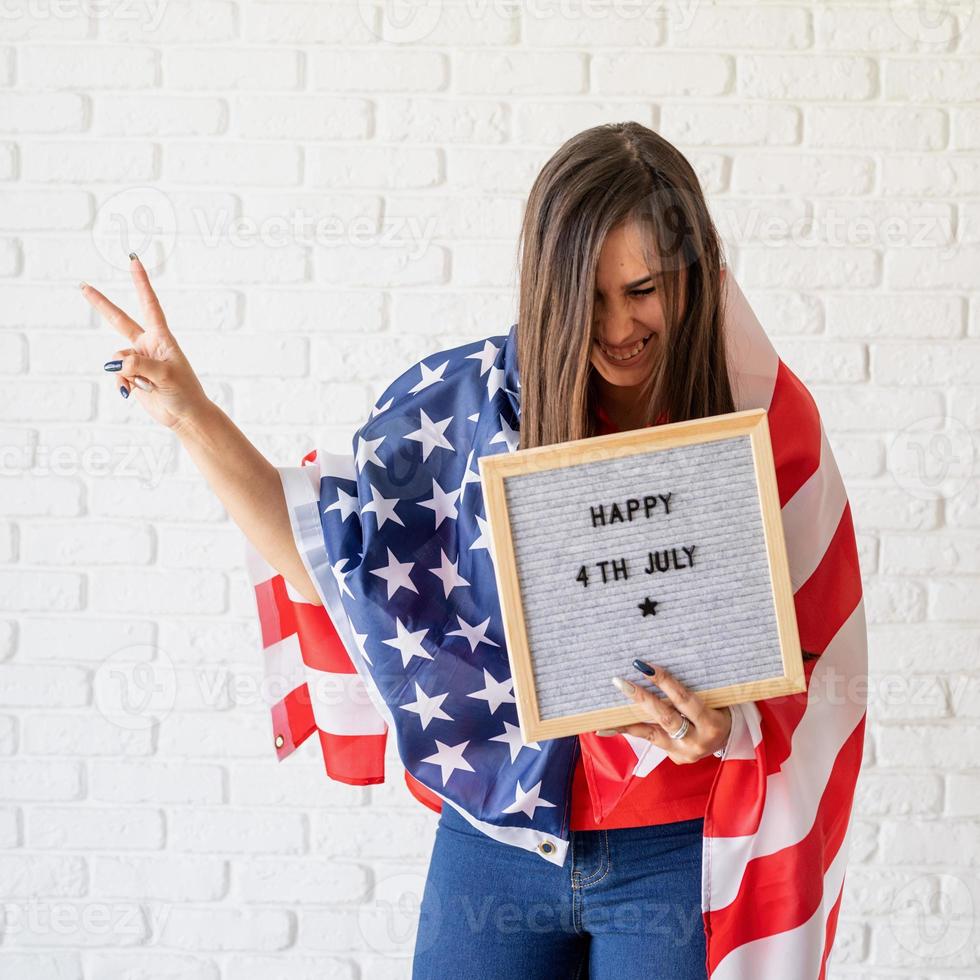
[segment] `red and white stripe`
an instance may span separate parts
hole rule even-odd
[[[357,670],[325,606],[310,603],[296,591],[246,541],[246,567],[253,587],[260,624],[264,674],[262,690],[272,718],[271,738],[280,762],[316,732],[327,774],[333,780],[358,786],[385,782],[385,756],[389,724],[378,708],[367,683]],[[282,479],[289,481],[292,495],[299,500],[308,492],[314,500],[321,472],[347,476],[354,471],[352,457],[313,451],[304,458],[302,467],[281,470]],[[407,771],[403,770],[407,788],[417,799],[438,812],[442,801]]]
[[[866,721],[867,637],[861,578],[850,505],[816,405],[803,384],[777,356],[731,274],[727,280],[726,323],[738,343],[736,354],[751,364],[752,383],[740,389],[737,408],[766,407],[772,443],[801,647],[820,656],[805,663],[806,693],[740,705],[739,721],[709,798],[705,821],[702,906],[708,943],[708,972],[712,980],[793,978],[822,980],[834,939],[848,853],[848,838],[855,787],[862,761]],[[762,397],[768,386],[772,394],[760,404],[749,399]]]
[[[730,371],[736,387],[736,409],[765,408],[773,446],[780,503],[801,646],[819,657],[803,661],[807,692],[733,706],[733,726],[725,756],[711,790],[705,816],[702,873],[702,909],[707,942],[707,969],[712,980],[823,980],[834,939],[847,859],[849,826],[855,787],[862,760],[866,717],[867,637],[860,572],[850,504],[816,405],[803,384],[780,359],[728,269],[726,303]],[[583,750],[602,758],[592,769],[607,775],[595,788],[610,809],[635,778],[645,776],[666,757],[659,747],[630,736],[599,738],[587,733],[580,736]]]

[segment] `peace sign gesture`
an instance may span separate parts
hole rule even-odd
[[[117,351],[103,367],[107,372],[118,374],[120,394],[127,399],[135,386],[137,399],[154,419],[169,428],[175,428],[195,411],[209,402],[199,381],[169,329],[162,309],[143,265],[134,253],[130,253],[131,273],[140,303],[143,321],[142,327],[95,288],[85,283],[80,284],[84,298],[132,345]]]
[[[718,753],[726,746],[732,727],[731,709],[727,706],[717,709],[707,706],[697,693],[689,689],[662,667],[652,667],[642,660],[634,660],[633,665],[637,670],[656,678],[656,684],[667,696],[666,700],[659,698],[652,693],[619,677],[614,677],[613,682],[624,695],[639,704],[651,720],[599,731],[600,735],[624,733],[647,739],[665,751],[671,760],[679,764],[694,763],[712,753]]]

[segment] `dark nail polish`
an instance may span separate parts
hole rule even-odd
[[[130,260],[135,260],[137,257],[136,253],[130,251],[129,256]]]
[[[104,370],[107,372],[117,372],[121,370],[122,364],[122,360],[112,360],[104,364]]]
[[[120,386],[120,393],[123,398],[129,398],[129,389],[125,386]]]
[[[632,663],[637,670],[649,676],[655,676],[655,669],[640,659],[635,659]]]

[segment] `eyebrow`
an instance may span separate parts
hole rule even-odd
[[[655,277],[651,275],[647,275],[630,283],[626,284],[625,289],[630,290],[647,282],[652,282]]]
[[[628,292],[643,284],[662,278],[662,273],[657,273],[652,275],[647,275],[626,284],[622,287],[624,291]],[[601,290],[597,290],[597,292],[601,292]]]

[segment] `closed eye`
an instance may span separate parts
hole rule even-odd
[[[655,291],[656,287],[651,286],[649,288],[641,290],[633,290],[631,295],[641,296],[645,296],[650,294]]]

